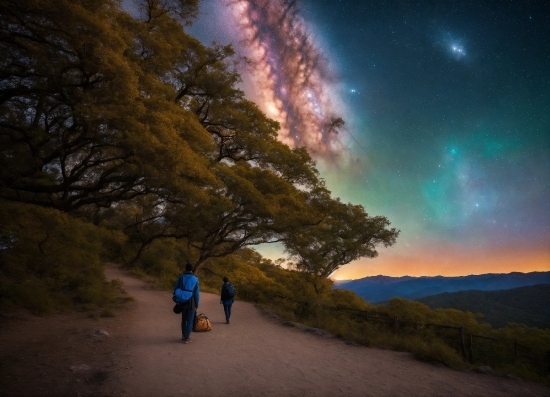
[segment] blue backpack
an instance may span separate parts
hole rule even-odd
[[[228,299],[232,299],[234,298],[236,293],[235,290],[234,286],[230,283],[225,283],[224,286],[226,290],[226,292],[225,297]]]
[[[185,304],[189,303],[194,296],[194,293],[198,285],[198,279],[194,276],[188,277],[186,281],[183,275],[178,279],[177,286],[174,291],[172,300],[176,303],[181,304]],[[184,288],[178,288],[182,286]]]

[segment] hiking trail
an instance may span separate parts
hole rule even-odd
[[[320,336],[292,327],[286,326],[264,314],[251,303],[240,301],[234,303],[230,325],[226,323],[218,295],[202,292],[198,313],[206,313],[212,324],[212,332],[192,332],[192,343],[182,344],[180,326],[181,316],[172,313],[171,292],[152,290],[142,281],[113,266],[107,266],[107,279],[117,278],[123,281],[125,289],[137,302],[129,314],[126,347],[115,375],[108,382],[118,383],[112,386],[126,396],[283,396],[549,396],[550,389],[545,386],[525,381],[472,372],[457,371],[438,365],[417,361],[410,354],[346,344],[343,340]]]

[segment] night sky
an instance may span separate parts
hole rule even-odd
[[[545,1],[417,1],[255,0],[203,0],[200,18],[189,31],[208,45],[214,40],[222,44],[233,43],[238,52],[252,61],[242,64],[243,90],[269,116],[281,122],[280,139],[292,146],[307,146],[334,196],[364,206],[370,215],[384,215],[402,232],[395,247],[380,250],[379,258],[355,261],[336,272],[333,278],[346,279],[380,274],[422,276],[544,271],[550,271],[550,8]],[[273,258],[281,256],[279,251],[261,248],[262,253]],[[346,123],[343,129],[334,128],[334,117],[342,117]]]

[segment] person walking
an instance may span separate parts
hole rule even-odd
[[[187,303],[182,304],[182,319],[181,323],[182,339],[184,343],[190,343],[191,341],[190,337],[195,317],[196,311],[199,307],[200,293],[199,280],[193,273],[194,265],[188,262],[185,268],[185,272],[180,276],[176,282],[174,290],[179,289],[186,291],[191,291],[192,293],[191,297]]]
[[[228,277],[223,277],[224,284],[222,285],[221,292],[220,303],[223,304],[224,311],[226,319],[226,323],[229,324],[230,322],[231,310],[233,302],[234,302],[235,290],[234,286],[230,283]]]

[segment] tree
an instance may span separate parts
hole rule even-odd
[[[249,245],[278,241],[282,230],[300,219],[307,224],[304,191],[322,183],[312,160],[304,148],[291,149],[277,140],[278,123],[266,117],[256,105],[244,98],[244,93],[235,87],[241,78],[231,66],[232,48],[228,46],[206,47],[186,34],[159,1],[142,1],[142,18],[134,29],[137,33],[134,53],[140,56],[150,86],[162,83],[167,97],[189,118],[210,135],[210,146],[204,145],[204,154],[214,179],[200,185],[200,189],[191,192],[171,186],[165,189],[148,189],[147,200],[135,200],[130,204],[117,204],[118,208],[141,212],[139,217],[126,217],[131,223],[125,225],[126,232],[137,245],[137,254],[131,261],[135,263],[148,245],[159,239],[172,238],[185,240],[197,253],[198,268],[210,258],[223,256]],[[275,186],[279,189],[277,193],[269,193]]]
[[[0,197],[10,200],[33,203],[66,211],[89,205],[108,206],[117,201],[130,199],[160,189],[180,187],[186,190],[197,188],[203,178],[212,182],[205,157],[198,153],[211,150],[209,137],[193,115],[176,105],[166,97],[167,87],[158,77],[166,72],[162,67],[170,63],[159,47],[155,52],[155,74],[151,73],[150,58],[136,39],[140,25],[118,9],[113,1],[48,1],[32,0],[21,2],[8,0],[0,3],[0,84],[2,91],[0,98]],[[173,6],[175,1],[162,2]]]
[[[143,15],[148,21],[163,15],[163,14],[167,13],[176,18],[185,26],[190,25],[196,18],[198,14],[199,0],[143,0],[140,4],[140,8]]]
[[[332,199],[305,147],[292,149],[277,140],[279,124],[269,118],[236,87],[240,80],[231,46],[205,46],[185,32],[183,27],[196,15],[198,0],[140,0],[140,15],[134,18],[120,9],[120,2],[113,0],[86,1],[6,0],[0,3],[0,132],[0,199],[30,203],[53,208],[125,231],[136,253],[130,262],[137,261],[150,244],[159,239],[178,239],[187,244],[199,268],[209,259],[224,256],[251,245],[281,241],[287,242],[289,252],[300,257],[299,266],[323,277],[357,257],[373,254],[376,243],[392,244],[398,232],[386,230],[387,220],[381,217],[369,218],[360,207],[346,206]],[[331,241],[330,235],[337,235],[338,244],[324,255],[322,265],[312,256],[314,247]],[[349,230],[348,222],[363,219],[367,226],[355,225]],[[332,128],[337,129],[344,123],[341,119],[332,119]],[[303,240],[305,235],[314,241]]]
[[[380,245],[387,247],[394,244],[399,234],[399,230],[389,228],[390,222],[383,216],[370,217],[361,205],[345,204],[341,203],[339,199],[331,199],[326,191],[318,195],[315,205],[324,212],[324,216],[318,224],[306,227],[297,232],[289,232],[284,241],[286,251],[294,261],[297,269],[309,273],[318,278],[325,278],[344,265],[354,260],[364,257],[375,258],[378,254],[375,248]]]
[[[291,183],[270,171],[244,163],[239,163],[230,167],[223,164],[216,164],[216,172],[221,184],[202,189],[202,196],[176,202],[162,201],[157,197],[150,197],[119,205],[124,207],[125,211],[116,213],[119,218],[124,216],[128,225],[126,231],[132,241],[138,243],[138,252],[131,262],[136,262],[145,248],[157,239],[172,238],[184,240],[196,254],[193,259],[198,269],[211,258],[223,257],[248,246],[281,241],[288,230],[295,229],[318,221],[319,216],[309,210],[308,201],[309,193],[298,189]]]

